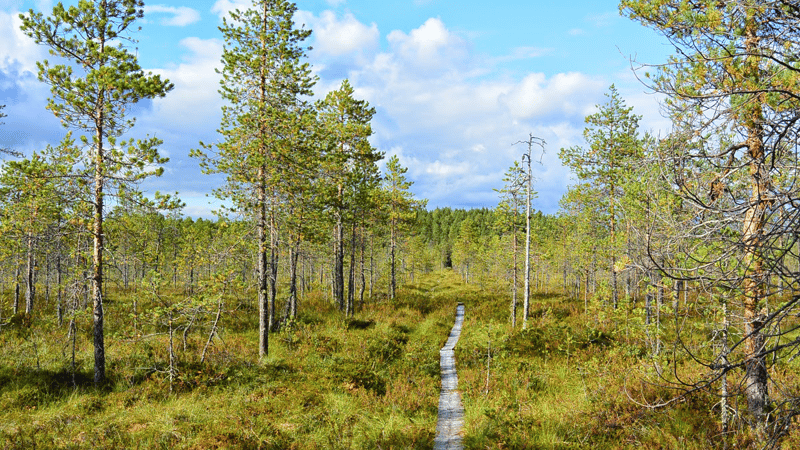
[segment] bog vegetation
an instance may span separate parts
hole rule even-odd
[[[346,80],[318,102],[310,102],[316,80],[305,58],[307,30],[292,21],[297,6],[285,0],[254,0],[249,9],[233,12],[220,28],[225,42],[220,93],[225,101],[217,143],[200,143],[192,153],[206,172],[224,174],[226,182],[215,192],[227,205],[214,221],[183,216],[180,196],[138,192],[139,181],[163,172],[158,138],[136,138],[131,104],[169,94],[172,83],[140,70],[128,32],[142,16],[141,0],[102,0],[22,15],[22,30],[58,59],[41,63],[39,77],[53,89],[49,108],[67,127],[63,141],[26,156],[9,157],[0,170],[0,438],[3,448],[424,448],[433,446],[439,382],[438,351],[452,324],[456,303],[466,303],[466,321],[455,353],[466,414],[463,445],[474,448],[797,448],[800,380],[798,197],[798,100],[800,96],[800,9],[791,1],[697,2],[622,0],[619,11],[670,39],[677,53],[663,65],[639,67],[642,80],[662,95],[674,129],[664,137],[640,131],[638,117],[612,84],[605,102],[586,118],[585,145],[560,149],[559,156],[577,177],[554,216],[531,211],[533,152],[547,144],[530,135],[520,158],[498,182],[498,205],[488,210],[428,209],[411,194],[405,168],[395,156],[379,171],[384,154],[370,144],[372,109]]]

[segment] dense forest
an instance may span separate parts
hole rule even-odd
[[[375,108],[357,97],[348,80],[316,102],[310,101],[317,80],[306,60],[308,30],[294,26],[295,4],[284,0],[254,0],[250,9],[232,12],[219,28],[225,41],[219,93],[225,100],[217,143],[198,143],[192,154],[207,174],[223,174],[226,182],[214,192],[225,204],[213,220],[185,216],[180,194],[144,193],[141,180],[163,174],[158,138],[135,136],[134,103],[168,95],[173,84],[140,68],[128,32],[143,15],[141,0],[102,0],[21,15],[23,33],[51,50],[61,63],[40,62],[39,79],[51,87],[49,110],[65,124],[64,140],[27,156],[7,148],[0,176],[0,442],[6,448],[431,448],[438,382],[438,349],[447,337],[456,303],[466,304],[464,335],[455,350],[466,414],[465,448],[797,448],[800,380],[798,197],[798,102],[800,98],[800,8],[786,0],[722,2],[622,0],[620,13],[667,37],[676,52],[663,66],[634,66],[646,87],[662,94],[672,132],[658,137],[639,129],[640,117],[613,86],[585,123],[584,145],[559,149],[559,158],[576,176],[554,215],[535,211],[535,185],[530,168],[543,141],[530,135],[526,152],[497,183],[497,206],[481,209],[429,208],[411,193],[412,181],[395,155],[378,168],[385,154],[370,143]]]

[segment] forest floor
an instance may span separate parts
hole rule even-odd
[[[484,283],[463,284],[456,273],[444,271],[428,274],[403,288],[395,302],[370,303],[352,319],[345,319],[320,292],[306,294],[297,322],[270,336],[270,357],[257,362],[257,315],[250,295],[228,293],[218,335],[200,362],[213,314],[174,335],[176,367],[170,383],[168,341],[164,321],[155,316],[146,322],[144,313],[131,320],[131,304],[136,297],[140,312],[152,307],[141,293],[110,293],[107,308],[107,350],[109,382],[98,389],[91,383],[91,317],[80,317],[76,343],[76,371],[71,370],[72,346],[66,325],[57,326],[50,305],[42,305],[47,314],[16,318],[0,331],[0,449],[96,449],[109,448],[175,449],[250,448],[277,449],[341,449],[434,448],[440,383],[439,351],[451,330],[455,305],[463,301],[467,312],[455,354],[464,411],[463,445],[464,449],[643,449],[756,448],[742,425],[726,438],[720,431],[716,393],[703,391],[659,409],[643,405],[675,397],[676,392],[652,382],[660,361],[651,357],[652,343],[642,331],[641,309],[631,306],[609,314],[600,304],[585,310],[583,301],[551,293],[534,294],[527,330],[511,329],[507,289]],[[782,448],[797,448],[791,435]]]

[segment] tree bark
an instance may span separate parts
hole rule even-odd
[[[390,300],[394,300],[396,293],[396,224],[394,218],[390,222],[390,274],[389,297]]]
[[[258,200],[259,204],[258,209],[257,227],[258,251],[258,286],[257,299],[259,315],[259,359],[268,355],[269,347],[269,331],[271,322],[271,318],[269,310],[267,272],[268,272],[267,261],[267,219],[266,196],[266,185],[262,182],[259,187],[258,194]],[[263,180],[265,170],[262,165],[259,176]]]
[[[357,226],[355,221],[353,221],[351,234],[350,257],[350,263],[348,281],[346,316],[352,316],[354,313],[355,281],[355,265],[356,243]]]
[[[93,263],[92,286],[93,312],[93,322],[94,366],[94,384],[102,383],[106,378],[105,365],[104,328],[103,290],[103,270],[104,236],[103,224],[104,214],[104,183],[105,179],[103,171],[104,161],[103,136],[103,109],[101,104],[97,111],[97,131],[96,136],[97,142],[96,146],[95,175],[94,181],[95,185],[94,196]],[[101,93],[99,100],[103,98]]]
[[[518,272],[517,268],[518,264],[517,245],[517,240],[516,225],[512,227],[512,252],[513,256],[512,285],[511,319],[512,328],[516,328],[517,304],[517,300]],[[566,270],[565,272],[565,288],[566,286]]]
[[[35,264],[34,241],[33,234],[28,234],[27,239],[27,251],[26,282],[26,314],[32,314],[34,305],[35,289]]]
[[[344,254],[343,241],[344,235],[343,226],[342,213],[338,212],[336,216],[336,223],[334,229],[334,271],[332,279],[333,283],[333,293],[334,299],[340,311],[345,312],[344,283]]]
[[[760,304],[765,295],[764,284],[768,279],[768,274],[764,268],[761,252],[763,248],[762,235],[766,220],[766,212],[771,181],[765,165],[763,114],[761,105],[765,103],[764,94],[761,94],[746,113],[745,122],[748,133],[747,145],[750,161],[751,193],[749,207],[746,212],[743,223],[744,265],[747,269],[743,285],[744,298],[745,352],[745,391],[749,410],[758,431],[762,432],[769,401],[768,397],[766,357],[763,353],[765,346],[765,337],[762,332],[763,322],[763,315],[760,311]],[[758,51],[758,25],[755,19],[747,17],[745,29],[745,45],[748,56],[746,63],[747,71],[758,77],[760,73]]]

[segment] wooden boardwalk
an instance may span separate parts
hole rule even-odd
[[[458,379],[455,365],[454,348],[459,339],[464,317],[464,304],[458,304],[456,312],[455,323],[444,346],[440,351],[441,385],[438,414],[437,431],[433,449],[439,450],[462,449],[462,439],[461,432],[463,425],[463,417],[464,411],[460,394],[457,389],[458,385]]]

